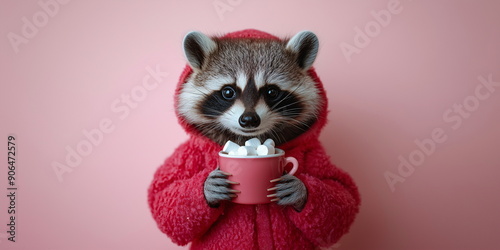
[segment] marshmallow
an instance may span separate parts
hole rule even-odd
[[[252,156],[257,155],[256,150],[256,149],[250,146],[241,146],[237,151],[236,155],[245,156]]]
[[[270,138],[266,140],[263,144],[264,145],[271,145],[269,146],[275,147],[275,142]]]
[[[257,147],[256,151],[257,155],[270,155],[275,154],[275,149],[274,147],[270,145],[265,145],[265,144]]]
[[[224,146],[222,151],[229,154],[232,151],[236,152],[239,148],[240,146],[237,144],[229,140]]]
[[[262,145],[258,138],[253,138],[245,141],[245,146],[241,146],[231,141],[227,141],[223,148],[222,152],[223,152],[229,155],[236,156],[256,156],[271,155],[276,154],[275,143],[272,139],[267,139]]]
[[[255,150],[260,144],[261,146],[261,143],[259,139],[257,138],[253,138],[249,140],[248,139],[245,143],[245,146],[249,146],[254,148]]]

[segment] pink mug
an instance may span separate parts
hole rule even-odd
[[[293,157],[284,157],[284,151],[280,149],[276,148],[276,154],[257,156],[245,156],[229,155],[219,151],[219,169],[232,175],[227,178],[230,180],[239,183],[231,186],[231,188],[242,192],[237,194],[238,196],[232,200],[232,202],[242,204],[261,204],[270,203],[272,198],[266,196],[272,193],[266,190],[272,188],[275,184],[269,181],[280,177],[284,174],[285,167],[288,163],[292,163],[293,167],[288,174],[292,175],[298,170],[298,161]]]

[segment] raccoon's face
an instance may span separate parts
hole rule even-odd
[[[199,32],[191,32],[184,38],[184,52],[193,72],[181,89],[177,108],[182,119],[193,125],[203,134],[221,145],[231,140],[241,145],[250,138],[257,137],[262,141],[271,137],[278,145],[295,138],[306,131],[317,119],[317,114],[321,101],[315,83],[307,73],[314,61],[318,50],[318,39],[313,33],[305,31],[299,33],[287,41],[243,38],[210,38]]]

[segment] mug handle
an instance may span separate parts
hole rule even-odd
[[[299,164],[298,163],[297,159],[293,157],[286,157],[285,160],[285,167],[288,163],[292,163],[293,164],[293,168],[292,169],[288,174],[293,176],[298,169]]]

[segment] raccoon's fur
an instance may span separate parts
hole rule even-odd
[[[178,103],[178,112],[182,119],[195,127],[204,135],[221,145],[230,140],[240,144],[250,138],[257,137],[262,141],[271,137],[278,145],[292,140],[307,130],[316,121],[321,99],[314,82],[307,72],[315,60],[318,50],[318,39],[312,32],[304,31],[287,40],[242,38],[228,39],[215,37],[211,38],[199,32],[190,32],[184,39],[184,53],[194,71],[180,92]]]

